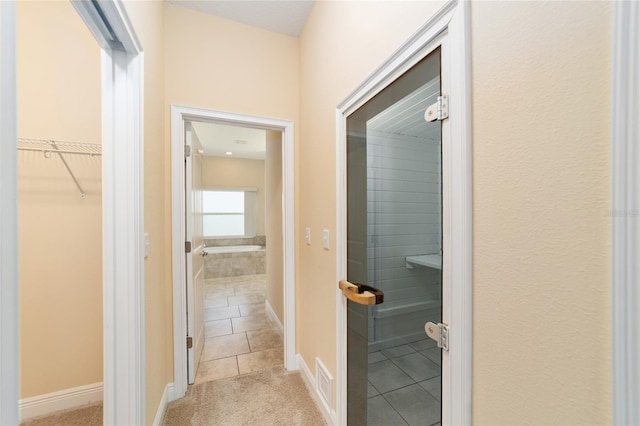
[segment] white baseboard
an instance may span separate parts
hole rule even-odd
[[[59,411],[74,408],[79,408],[94,403],[103,401],[103,383],[90,384],[23,399],[19,400],[20,421],[49,414]]]
[[[153,423],[154,426],[158,426],[161,425],[163,418],[167,408],[168,403],[173,400],[173,396],[174,383],[168,383],[165,387],[164,391],[159,404]]]
[[[315,377],[314,377],[301,355],[296,354],[298,365],[303,381],[308,389],[313,399],[323,416],[328,425],[336,425],[336,412],[329,407],[318,391]]]
[[[272,308],[268,301],[269,300],[265,300],[265,309],[266,313],[269,318],[279,330],[281,334],[285,331],[283,325],[273,309]]]

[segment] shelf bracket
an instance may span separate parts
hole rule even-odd
[[[83,189],[75,176],[72,171],[63,155],[59,150],[55,142],[50,140],[50,145],[52,146],[53,150],[59,157],[72,179],[78,189],[80,193],[80,198],[85,200],[86,195]]]

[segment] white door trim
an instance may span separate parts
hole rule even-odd
[[[115,0],[100,2],[101,13],[96,10],[94,2],[76,1],[72,3],[102,48],[102,170],[103,240],[104,398],[103,420],[105,425],[122,424],[145,424],[146,405],[144,267],[144,131],[143,93],[144,58],[140,44],[122,2]]]
[[[17,117],[16,88],[16,5],[13,1],[0,1],[0,94],[0,168],[0,242],[0,401],[0,425],[18,424],[19,375],[18,278],[17,163]]]
[[[442,143],[450,143],[449,188],[451,196],[449,200],[450,223],[449,266],[445,262],[444,269],[448,266],[449,286],[449,305],[442,308],[449,313],[448,323],[450,328],[448,361],[443,359],[443,379],[448,381],[449,393],[443,395],[442,424],[471,424],[472,314],[472,225],[471,112],[470,19],[468,2],[455,0],[448,3],[337,107],[336,114],[337,213],[336,248],[337,272],[336,280],[337,340],[337,391],[336,424],[345,426],[347,421],[346,308],[346,300],[337,287],[337,281],[346,278],[346,117],[361,106],[441,44],[448,49],[441,59],[448,61],[443,67],[443,80],[449,81],[449,118],[446,123],[448,129],[443,128],[443,138],[448,130],[449,137]]]
[[[171,171],[172,201],[172,258],[173,280],[174,355],[174,399],[184,397],[187,389],[186,324],[186,287],[184,257],[185,216],[184,209],[184,120],[217,123],[279,131],[283,132],[283,194],[284,298],[284,334],[285,368],[290,371],[298,369],[295,353],[295,265],[294,238],[294,126],[292,121],[276,119],[175,105],[171,105]]]
[[[640,424],[640,368],[640,315],[637,310],[640,305],[640,292],[639,288],[640,266],[637,260],[640,256],[640,180],[637,171],[640,160],[640,149],[638,145],[640,138],[640,124],[637,119],[640,114],[640,43],[638,29],[640,25],[640,6],[633,2],[616,2],[614,6],[612,75],[611,160],[612,191],[611,212],[612,253],[611,266],[612,296],[613,424]]]
[[[78,12],[98,41],[102,49],[103,198],[104,381],[104,424],[145,424],[144,286],[143,243],[143,54],[122,3],[118,1],[100,2],[103,14],[97,14],[91,2],[72,2]],[[0,104],[0,201],[3,207],[0,217],[0,309],[0,338],[3,342],[0,346],[0,424],[18,424],[18,374],[19,370],[17,249],[16,104],[15,73],[16,65],[15,2],[0,2],[0,86],[2,93]],[[114,35],[121,41],[117,51],[108,40]],[[105,36],[105,20],[114,33]]]

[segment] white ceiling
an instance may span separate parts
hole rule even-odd
[[[205,156],[212,156],[261,160],[265,160],[266,142],[266,131],[264,130],[209,123],[197,122],[193,122],[192,126],[202,146]],[[232,151],[232,155],[225,154]]]
[[[300,35],[315,0],[165,0],[172,4],[185,7],[238,22],[276,32],[296,37]]]

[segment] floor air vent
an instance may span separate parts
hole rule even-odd
[[[333,379],[319,358],[316,357],[315,362],[316,360],[316,384],[318,393],[323,401],[326,407],[330,412],[333,405]]]

